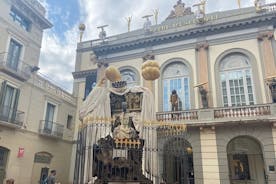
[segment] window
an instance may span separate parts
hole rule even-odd
[[[17,71],[18,66],[20,57],[21,49],[22,49],[22,45],[15,41],[16,40],[11,39],[9,47],[7,62],[7,66],[12,69],[16,71]]]
[[[20,90],[8,85],[6,81],[5,80],[2,84],[0,94],[0,118],[5,121],[12,122],[14,122],[15,118],[16,118],[17,112],[18,101],[20,93]]]
[[[180,62],[175,62],[170,64],[164,69],[162,82],[163,84],[163,110],[166,111],[170,111],[171,109],[170,96],[173,90],[176,90],[178,97],[178,110],[185,110],[190,109],[190,86],[189,88],[190,82],[189,72],[186,65]]]
[[[21,14],[14,8],[11,8],[10,15],[13,21],[15,22],[23,28],[24,30],[29,31],[30,31],[31,21],[29,20]]]
[[[44,130],[47,131],[51,132],[53,127],[53,123],[54,119],[55,111],[56,106],[48,102],[47,105],[46,114],[45,119]]]
[[[72,129],[73,117],[74,116],[68,115],[67,118],[67,129]]]
[[[134,87],[132,86],[138,85],[138,83],[137,76],[135,72],[129,69],[125,69],[120,71],[122,78],[122,80],[127,82],[127,86],[130,87]]]
[[[95,72],[95,74],[87,76],[86,79],[85,86],[85,88],[84,101],[86,98],[96,85],[97,81],[97,75]]]
[[[252,78],[252,71],[248,57],[242,54],[237,53],[226,56],[221,62],[220,65],[220,78],[222,94],[223,104],[225,106],[234,106],[251,105],[255,103]]]

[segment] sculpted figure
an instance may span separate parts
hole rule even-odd
[[[178,96],[176,90],[173,90],[171,95],[170,98],[171,105],[172,109],[170,110],[174,111],[178,111]]]
[[[201,97],[202,104],[203,108],[208,108],[208,102],[207,93],[208,93],[206,89],[202,86],[199,86],[199,90]]]

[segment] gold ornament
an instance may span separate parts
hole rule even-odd
[[[152,60],[148,60],[142,64],[142,75],[145,80],[150,80],[152,81],[158,79],[160,76],[160,69],[159,65],[156,61]]]
[[[121,81],[121,75],[118,69],[113,66],[108,66],[110,67],[106,68],[105,73],[106,78],[112,82]]]

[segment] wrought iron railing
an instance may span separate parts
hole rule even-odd
[[[59,124],[55,122],[45,120],[41,120],[40,122],[39,131],[40,134],[50,136],[61,138],[63,137],[64,125]]]
[[[0,106],[0,121],[3,122],[8,123],[14,125],[22,126],[23,125],[24,117],[25,113],[21,111],[16,110],[18,109],[11,108],[7,106]]]
[[[171,112],[173,111],[163,112],[157,112],[156,115],[156,119],[159,121],[175,121],[192,122],[196,122],[219,121],[224,121],[246,119],[257,119],[258,117],[262,118],[265,117],[276,116],[276,103],[272,103],[274,104],[264,104],[252,105],[236,107],[211,108],[207,109],[202,109],[183,111],[179,111]]]
[[[11,74],[14,74],[26,80],[31,76],[32,70],[33,67],[19,59],[16,64],[12,64],[10,60],[9,62],[9,57],[8,53],[0,53],[0,70],[3,69],[7,72]]]

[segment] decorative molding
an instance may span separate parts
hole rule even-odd
[[[209,45],[206,41],[205,43],[201,43],[197,44],[195,49],[196,51],[200,51],[200,49],[205,49],[206,51],[209,47]]]
[[[97,65],[98,68],[101,68],[103,65],[106,69],[109,65],[110,64],[102,62],[98,62]]]
[[[39,26],[39,28],[44,29],[51,28],[53,25],[40,13],[33,7],[29,5],[30,4],[26,2],[21,0],[10,0],[12,1],[12,5],[22,13],[29,18],[32,22]]]
[[[252,18],[235,21],[226,23],[214,24],[208,24],[197,27],[192,29],[184,30],[180,32],[176,32],[168,34],[160,35],[154,35],[154,34],[150,37],[145,37],[141,39],[136,39],[121,43],[112,44],[112,42],[108,42],[105,44],[99,46],[89,47],[90,51],[92,49],[97,56],[102,56],[104,55],[128,51],[151,46],[151,47],[174,42],[186,40],[200,37],[205,36],[209,36],[223,33],[227,33],[235,31],[244,30],[252,28],[260,27],[260,26],[269,24],[274,25],[276,18],[273,14],[269,14],[265,16],[252,17]],[[83,49],[85,50],[89,48],[85,48]]]
[[[92,74],[96,75],[97,73],[97,69],[93,69],[91,70],[80,71],[74,72],[72,74],[74,79],[77,79],[84,78],[89,75],[94,75]]]
[[[144,62],[148,60],[154,60],[155,59],[155,55],[151,54],[146,54],[146,55],[142,57],[143,61]]]
[[[169,15],[166,19],[166,20],[171,19],[177,18],[180,17],[187,15],[191,15],[195,14],[191,11],[191,7],[187,7],[186,9],[185,4],[186,3],[182,3],[182,0],[178,0],[176,5],[173,6],[174,10],[171,11]]]
[[[259,34],[257,38],[259,41],[263,41],[265,39],[271,40],[274,36],[274,35],[273,31],[269,31],[260,33]]]

